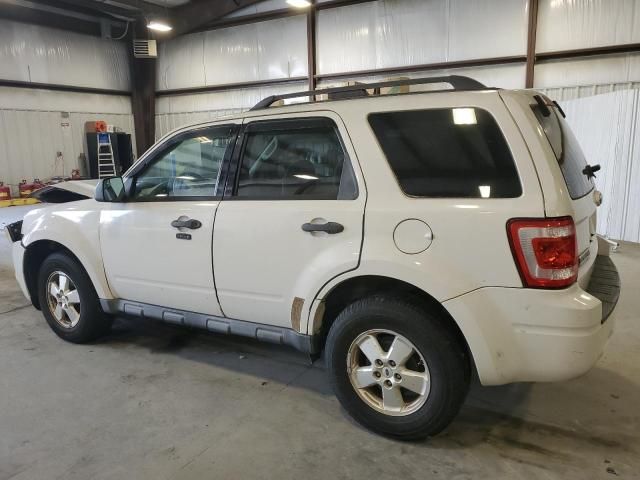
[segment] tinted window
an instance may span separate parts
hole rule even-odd
[[[486,111],[475,108],[456,108],[380,113],[370,114],[369,122],[403,191],[408,195],[422,197],[508,198],[521,196],[522,191],[518,175],[511,154],[504,138],[493,117]]]
[[[201,130],[180,137],[166,148],[152,160],[142,172],[135,177],[134,199],[143,200],[184,197],[210,197],[215,196],[218,189],[219,176],[224,156],[234,136],[230,127]]]
[[[558,161],[570,195],[574,199],[582,197],[590,192],[594,187],[594,182],[582,173],[587,163],[580,146],[564,117],[558,113],[556,106],[546,99],[548,104],[548,110],[543,112],[540,106],[536,104],[532,108],[545,133]]]
[[[236,194],[239,197],[246,197],[270,199],[296,198],[321,199],[342,199],[355,198],[355,181],[335,126],[329,121],[321,119],[269,122],[259,122],[248,126],[241,161]]]

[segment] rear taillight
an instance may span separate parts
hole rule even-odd
[[[511,248],[521,277],[525,287],[540,288],[563,288],[572,284],[576,281],[578,273],[577,242],[575,224],[571,217],[541,219],[514,219],[509,221],[507,227]]]

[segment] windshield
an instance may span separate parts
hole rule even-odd
[[[564,117],[556,105],[544,97],[547,108],[536,103],[532,108],[554,152],[559,164],[570,195],[572,199],[578,199],[591,192],[594,187],[593,180],[582,172],[587,164],[585,157],[579,144]]]

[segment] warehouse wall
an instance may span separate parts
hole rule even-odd
[[[84,148],[84,122],[101,119],[133,134],[133,121],[129,96],[102,95],[7,87],[0,87],[0,181],[16,185],[23,179],[31,180],[36,177],[43,179],[56,175],[70,175],[72,169],[78,168],[78,157]],[[0,19],[0,79],[126,91],[130,89],[128,58],[125,43]],[[63,161],[57,159],[56,152],[63,152]]]
[[[15,186],[23,179],[30,181],[36,178],[45,179],[55,176],[68,176],[74,168],[84,169],[84,163],[78,161],[79,154],[84,151],[84,122],[101,119],[128,132],[133,132],[133,119],[131,113],[130,99],[125,97],[106,95],[71,93],[42,90],[0,87],[0,180]],[[57,157],[57,152],[62,152],[62,159]]]
[[[528,0],[379,0],[337,8],[320,10],[317,15],[317,67],[319,75],[463,60],[526,55]],[[636,172],[640,160],[634,152],[640,152],[640,138],[628,133],[636,124],[627,102],[637,101],[640,78],[640,53],[630,53],[567,60],[539,62],[535,67],[534,86],[567,105],[569,120],[583,144],[590,162],[604,165],[596,184],[606,193],[599,221],[600,231],[614,238],[639,241],[637,230],[640,224],[639,189],[619,175],[620,171]],[[216,86],[227,83],[306,76],[306,29],[303,15],[191,35],[161,44],[158,90],[204,86]],[[536,52],[541,53],[591,47],[618,45],[640,42],[640,3],[635,0],[539,0]],[[182,124],[214,118],[247,109],[263,96],[279,90],[290,91],[306,88],[306,82],[276,87],[158,98],[156,123],[158,136]],[[409,73],[402,76],[418,77],[449,74],[469,75],[488,85],[509,88],[525,88],[525,66],[523,62],[514,64]],[[269,0],[236,12],[231,16],[238,17],[287,7],[284,0]],[[394,76],[354,76],[348,79],[319,81],[319,87],[340,85],[349,80],[374,81]],[[624,119],[613,131],[604,120]]]

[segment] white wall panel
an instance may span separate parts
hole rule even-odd
[[[580,59],[551,61],[537,64],[535,68],[534,87],[545,88],[565,86],[592,85],[599,84],[622,83],[640,80],[640,54],[632,54],[612,55],[597,57],[589,57]]]
[[[355,76],[342,80],[324,80],[319,83],[319,88],[326,88],[334,86],[341,86],[346,85],[348,81],[369,82],[379,82],[400,77],[419,78],[452,75],[458,75],[467,76],[479,81],[489,87],[510,88],[523,88],[525,80],[525,64],[510,64],[508,65],[501,65],[437,70],[425,72],[419,72],[403,73],[399,75]],[[412,91],[418,88],[428,89],[428,87],[411,86]],[[439,84],[436,88],[443,88]]]
[[[374,2],[324,10],[318,12],[318,68],[320,73],[332,73],[460,60],[525,54],[527,21],[526,0],[381,0]]]
[[[177,89],[198,86],[217,85],[304,76],[307,75],[306,17],[302,15],[240,26],[225,28],[189,35],[179,39],[163,42],[160,47],[158,66],[158,90]]]
[[[633,89],[640,89],[640,81],[637,82],[615,83],[596,85],[576,86],[545,88],[538,89],[549,97],[559,102],[608,93]]]
[[[11,88],[0,88],[0,180],[15,186],[23,179],[30,181],[34,178],[45,179],[55,175],[70,175],[73,168],[85,168],[78,161],[79,154],[84,151],[84,125],[86,121],[104,120],[109,124],[117,126],[129,133],[134,134],[134,128],[129,97],[122,97]],[[63,152],[63,161],[56,161],[57,151]],[[62,112],[69,113],[68,118],[63,118]]]
[[[537,52],[544,52],[612,45],[640,42],[640,3],[636,0],[540,0],[539,5],[536,47]]]
[[[130,86],[128,58],[125,43],[59,30],[0,19],[0,78],[4,79],[31,82],[59,84],[119,90],[129,90]]]
[[[576,135],[590,164],[601,164],[602,170],[597,174],[596,181],[597,188],[603,193],[603,203],[598,212],[598,232],[613,238],[636,242],[640,242],[640,163],[640,111],[639,107],[640,89],[628,89],[610,93],[565,101],[562,106],[567,115],[567,119]]]

